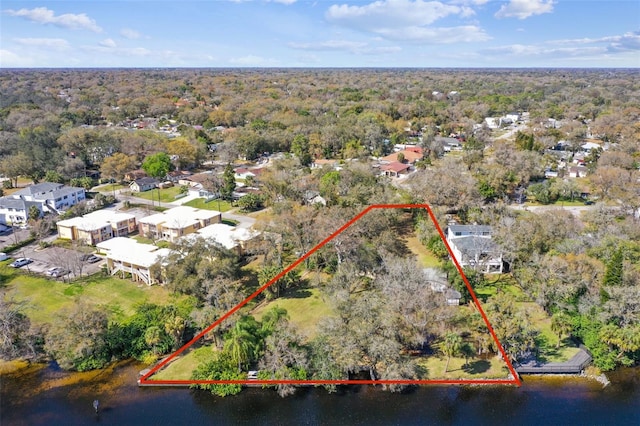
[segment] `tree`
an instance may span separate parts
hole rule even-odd
[[[229,355],[237,366],[239,371],[242,371],[243,367],[248,367],[249,363],[256,359],[259,349],[260,343],[257,336],[258,328],[258,324],[252,316],[245,316],[240,318],[234,325],[225,339],[224,349]]]
[[[263,199],[260,195],[256,194],[251,194],[251,193],[243,196],[239,199],[237,204],[243,212],[251,212],[259,210],[263,207]]]
[[[192,380],[211,380],[220,381],[243,380],[247,379],[246,373],[237,370],[237,365],[234,360],[228,352],[215,352],[212,359],[198,365],[191,377]],[[211,391],[212,394],[223,397],[225,396],[238,394],[242,389],[242,384],[202,384],[198,385],[192,385],[192,387]]]
[[[223,175],[223,184],[220,190],[220,195],[222,199],[229,201],[233,200],[233,193],[236,188],[235,174],[231,163],[228,163],[225,168]]]
[[[551,320],[551,330],[557,335],[558,339],[557,343],[556,348],[559,348],[563,337],[570,333],[572,329],[572,325],[570,316],[563,312],[559,312],[552,315]]]
[[[451,332],[446,334],[444,339],[440,347],[441,350],[444,355],[447,356],[447,361],[445,367],[445,373],[447,373],[450,360],[452,356],[456,356],[460,349],[462,343],[462,339],[459,334]]]
[[[118,152],[104,159],[100,168],[102,176],[111,178],[118,182],[123,180],[126,173],[136,168],[136,161],[135,157],[126,155],[126,154]]]
[[[37,354],[36,341],[36,336],[31,328],[31,324],[29,318],[24,314],[22,305],[12,301],[5,301],[4,297],[0,297],[0,358],[7,360],[11,360],[22,357],[29,358],[33,357]]]
[[[0,173],[13,180],[13,187],[18,187],[18,176],[29,176],[33,171],[33,162],[27,155],[19,151],[17,154],[10,155],[1,160],[0,161]]]
[[[165,152],[161,152],[154,154],[150,155],[145,158],[142,164],[142,169],[150,176],[157,179],[161,180],[165,180],[168,172],[173,168],[170,157]],[[158,199],[160,202],[160,189],[159,185],[157,189],[158,193]]]
[[[30,222],[34,222],[38,220],[41,216],[41,212],[38,206],[34,205],[33,205],[29,207],[28,214],[28,218]]]
[[[107,350],[106,340],[108,325],[106,313],[102,310],[88,306],[80,301],[70,309],[64,310],[57,315],[46,335],[45,349],[58,363],[64,369],[71,370],[84,371],[102,367],[110,361],[111,357]]]
[[[150,155],[145,158],[142,164],[142,169],[150,176],[155,178],[164,180],[167,174],[172,168],[172,164],[169,155],[163,152]]]
[[[297,156],[299,160],[301,165],[308,166],[312,162],[312,158],[309,149],[309,142],[307,137],[301,134],[297,134],[294,138],[291,145],[291,152]]]

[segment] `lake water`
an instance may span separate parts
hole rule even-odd
[[[384,425],[461,424],[500,425],[505,424],[530,425],[640,425],[640,369],[624,369],[608,375],[613,383],[605,388],[596,382],[571,378],[533,378],[524,376],[523,387],[491,387],[425,386],[405,394],[392,394],[370,386],[351,386],[336,394],[329,394],[323,389],[307,388],[288,398],[280,398],[275,391],[251,388],[234,397],[218,398],[207,392],[180,388],[140,388],[135,384],[141,365],[129,362],[101,372],[68,374],[51,368],[37,369],[3,377],[0,383],[0,425],[142,425],[221,424],[310,425]],[[100,413],[96,415],[92,406],[93,399],[100,399]]]

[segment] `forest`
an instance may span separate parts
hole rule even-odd
[[[274,153],[282,153],[250,183],[259,190],[246,210],[259,210],[257,223],[265,239],[241,257],[207,241],[189,241],[172,246],[175,254],[165,260],[166,291],[176,296],[166,305],[140,304],[132,315],[115,317],[104,307],[78,299],[77,306],[36,327],[25,313],[24,302],[0,296],[0,358],[55,359],[64,369],[98,369],[113,360],[134,357],[151,362],[179,347],[371,203],[429,203],[443,229],[449,223],[490,225],[507,268],[504,274],[488,275],[471,268],[465,271],[510,359],[515,363],[584,344],[602,372],[640,362],[640,80],[636,70],[525,69],[526,70],[313,69],[0,70],[0,172],[7,195],[23,182],[63,182],[89,189],[101,182],[123,182],[128,172],[170,156],[166,168],[195,171],[213,169],[222,177],[230,165],[252,167]],[[466,366],[498,354],[462,282],[450,270],[449,254],[424,216],[414,211],[375,211],[312,256],[207,337],[208,355],[193,369],[194,378],[236,379],[255,369],[261,378],[335,379],[366,369],[371,378],[420,378],[435,368],[411,353],[436,354],[446,362],[463,357]],[[425,154],[402,179],[382,176],[376,165],[399,146],[417,146]],[[449,307],[425,284],[422,270],[433,265],[449,277],[449,285],[462,294],[461,307]],[[299,305],[314,296],[322,300],[315,327],[302,330],[293,299]],[[0,293],[15,274],[0,268]],[[209,386],[218,395],[239,391],[231,386]],[[305,202],[306,193],[323,196],[324,205]],[[450,152],[442,140],[458,140],[460,148]],[[334,160],[339,167],[319,166],[319,160]],[[415,236],[420,249],[410,249],[408,241]],[[277,390],[285,396],[294,390],[284,385]]]

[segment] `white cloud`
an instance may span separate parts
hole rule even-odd
[[[496,18],[512,18],[525,19],[532,16],[553,12],[554,0],[510,0],[509,4],[502,5],[501,7],[495,15]]]
[[[477,42],[486,41],[492,39],[482,29],[476,26],[470,25],[469,26],[449,27],[421,27],[413,26],[400,29],[384,30],[379,31],[380,34],[391,40],[399,40],[437,44],[445,44],[465,42]]]
[[[458,16],[464,18],[474,14],[474,10],[468,7],[446,4],[436,1],[412,0],[380,0],[363,6],[333,5],[326,11],[326,18],[330,22],[353,29],[376,34],[388,40],[430,43],[445,43],[483,41],[490,38],[482,29],[474,25],[465,25],[453,27],[434,27],[428,26],[441,19],[451,16]]]
[[[609,36],[598,38],[569,39],[550,41],[549,43],[558,45],[559,44],[567,44],[571,45],[580,44],[605,44],[609,51],[635,51],[640,50],[640,31],[628,32],[622,35]]]
[[[356,54],[370,55],[374,55],[399,52],[403,49],[397,46],[370,46],[368,43],[342,40],[329,40],[327,41],[312,43],[289,43],[289,47],[296,49],[311,51],[344,51]]]
[[[295,49],[315,51],[345,50],[350,51],[367,46],[367,43],[361,42],[357,42],[338,40],[330,40],[321,42],[313,43],[289,43],[289,46]]]
[[[268,58],[264,58],[259,56],[253,55],[247,55],[247,56],[235,58],[230,58],[229,63],[242,66],[274,66],[278,62],[274,59]]]
[[[34,59],[23,54],[19,55],[11,51],[3,49],[0,49],[0,68],[25,67],[32,67],[37,63]]]
[[[134,57],[146,57],[154,55],[155,53],[148,49],[140,47],[127,48],[121,47],[112,47],[106,46],[102,45],[96,46],[82,46],[82,50],[92,53],[107,53],[112,54],[117,56]]]
[[[141,38],[141,34],[137,31],[129,28],[122,28],[119,33],[123,37],[129,39],[137,39]]]
[[[16,38],[12,40],[24,46],[27,46],[41,48],[56,50],[65,50],[71,48],[67,40],[59,38]]]
[[[99,42],[99,45],[105,47],[109,48],[113,48],[117,47],[116,42],[112,39],[110,37]]]
[[[346,4],[338,5],[333,5],[326,11],[326,18],[331,22],[360,29],[371,31],[381,27],[400,27],[408,25],[428,25],[438,20],[451,15],[465,15],[473,13],[469,8],[445,4],[435,1],[428,2],[421,0],[381,0],[362,6],[351,6]]]
[[[32,9],[24,9],[14,10],[10,9],[5,11],[8,15],[13,16],[22,17],[32,22],[44,24],[51,24],[59,27],[71,29],[83,29],[95,32],[102,32],[102,28],[97,25],[96,21],[90,18],[85,14],[64,14],[56,16],[54,11],[46,8],[47,7],[39,7]]]

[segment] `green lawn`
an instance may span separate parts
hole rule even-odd
[[[230,210],[233,206],[227,201],[221,200],[212,200],[207,202],[204,198],[196,198],[198,199],[191,200],[184,204],[184,205],[200,209],[213,210],[223,212]]]
[[[79,298],[91,305],[102,305],[110,312],[112,320],[119,320],[134,313],[135,306],[140,303],[147,302],[162,304],[168,303],[173,298],[167,290],[159,286],[141,286],[130,281],[117,278],[98,275],[83,278],[71,284],[65,283],[36,276],[25,275],[2,264],[0,268],[0,272],[7,280],[5,284],[6,293],[5,297],[20,302],[26,302],[25,312],[34,323],[39,324],[50,322],[51,318],[61,309],[72,306],[75,300]]]
[[[411,236],[405,240],[407,246],[417,257],[419,262],[423,267],[428,268],[434,268],[440,266],[440,260],[428,249],[422,244],[416,236]]]
[[[160,201],[168,203],[177,200],[176,195],[181,194],[181,186],[175,186],[167,188],[160,189]],[[154,189],[149,191],[141,192],[131,192],[133,196],[149,200],[158,201],[158,189]]]
[[[504,361],[501,357],[496,356],[486,359],[473,358],[469,360],[469,364],[466,367],[464,358],[452,357],[449,364],[447,373],[445,370],[447,358],[444,356],[434,356],[436,355],[418,359],[418,365],[425,369],[423,380],[424,379],[505,379],[508,375],[508,370]]]
[[[193,370],[199,365],[211,359],[213,348],[210,344],[193,350],[188,349],[176,359],[172,361],[166,366],[156,373],[151,376],[149,380],[190,380]]]
[[[90,191],[95,192],[112,193],[115,191],[128,188],[128,186],[122,184],[116,183],[110,184],[112,183],[106,183],[108,184],[104,184],[93,187]]]
[[[563,338],[560,342],[560,346],[557,347],[558,341],[558,337],[551,329],[551,319],[542,309],[542,308],[533,302],[523,304],[527,309],[534,327],[540,332],[536,342],[539,349],[539,354],[538,359],[542,361],[551,362],[563,362],[572,358],[579,350],[576,344],[571,339]]]
[[[316,288],[294,290],[291,294],[260,305],[250,313],[259,321],[266,312],[273,307],[277,307],[286,309],[291,323],[296,325],[301,333],[311,339],[316,335],[318,322],[323,318],[333,315],[331,309],[328,305],[322,298],[320,294],[320,290]]]

